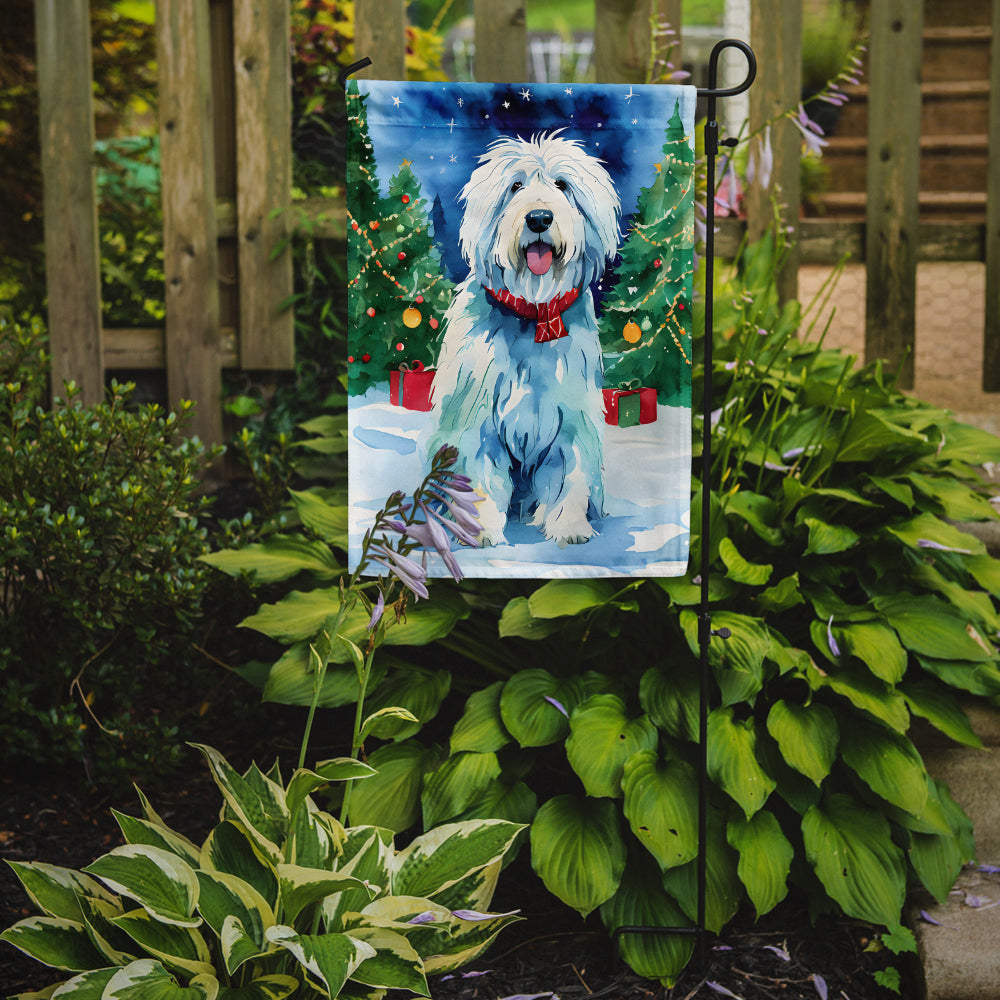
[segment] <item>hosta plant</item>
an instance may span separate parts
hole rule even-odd
[[[126,841],[79,872],[43,863],[10,863],[40,913],[6,929],[0,938],[67,976],[58,987],[32,996],[84,1000],[276,1000],[287,997],[382,998],[390,988],[428,996],[427,975],[453,969],[476,957],[516,915],[487,913],[503,859],[522,827],[500,820],[446,824],[397,850],[390,830],[371,826],[346,827],[317,807],[311,795],[329,782],[370,779],[372,768],[352,758],[339,758],[297,770],[286,784],[275,767],[266,773],[254,765],[241,775],[216,750],[201,746],[224,802],[220,820],[200,846],[167,826],[141,794],[142,819],[115,813]]]

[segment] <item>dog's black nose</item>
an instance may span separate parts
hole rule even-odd
[[[546,209],[535,209],[526,214],[526,223],[530,231],[534,233],[542,233],[549,229],[553,221],[553,213]]]

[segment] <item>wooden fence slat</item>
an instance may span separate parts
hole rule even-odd
[[[885,359],[893,370],[900,369],[899,387],[912,389],[915,369],[916,273],[918,242],[922,32],[923,4],[907,0],[871,0],[870,24],[866,239],[866,307],[865,360]]]
[[[758,66],[763,67],[749,91],[750,133],[754,132],[772,119],[797,106],[801,95],[801,60],[802,6],[799,0],[762,0],[751,6],[751,40]],[[778,297],[784,302],[797,297],[800,251],[798,242],[801,136],[794,124],[786,119],[779,119],[770,127],[774,166],[767,188],[762,187],[759,176],[746,194],[749,238],[759,239],[774,221],[774,202],[779,204],[780,225],[794,230],[791,235],[794,242],[777,277]]]
[[[87,405],[98,403],[104,395],[101,319],[100,280],[93,122],[91,37],[88,0],[35,0],[38,82],[40,108],[41,156],[44,184],[44,221],[48,308],[49,346],[52,357],[51,380],[53,395],[63,395],[63,382],[73,380],[81,388],[80,400]]]
[[[983,366],[983,390],[990,392],[1000,391],[1000,0],[992,0],[992,37],[990,57],[991,74],[990,91],[987,189],[986,239],[985,251],[986,269],[985,313]]]
[[[373,65],[357,72],[354,76],[375,79],[406,80],[405,55],[405,31],[406,25],[405,0],[355,0],[355,57],[359,59],[366,56],[372,60]]]
[[[650,40],[650,20],[658,0],[595,0],[594,61],[597,82],[605,83],[645,83],[649,69]]]
[[[156,26],[159,85],[162,191],[164,226],[164,265],[166,280],[166,350],[168,395],[171,405],[184,398],[198,402],[191,430],[205,442],[218,443],[223,440],[220,382],[218,260],[216,217],[209,14],[207,0],[158,0]]]
[[[474,0],[474,29],[475,55],[473,68],[475,79],[481,82],[524,82],[527,78],[527,39],[524,0]]]
[[[237,211],[240,301],[239,324],[240,365],[245,369],[294,369],[294,315],[290,308],[282,305],[294,291],[288,210],[291,200],[292,153],[291,144],[290,8],[287,0],[244,0],[233,5],[234,63],[236,87]],[[284,243],[284,249],[275,255],[275,249]]]

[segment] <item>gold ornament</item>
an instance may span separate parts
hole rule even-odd
[[[623,329],[623,337],[627,343],[634,344],[640,340],[642,334],[639,325],[630,319]]]
[[[405,326],[412,329],[417,327],[422,320],[422,316],[419,310],[410,305],[403,313],[403,321]]]

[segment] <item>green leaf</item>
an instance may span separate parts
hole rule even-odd
[[[517,597],[510,600],[504,608],[499,621],[499,638],[517,637],[533,640],[542,639],[559,631],[565,626],[557,620],[536,618],[532,614],[527,597]]]
[[[658,667],[651,667],[642,676],[639,689],[639,704],[655,724],[669,735],[679,740],[697,741],[699,729],[699,681],[695,669],[686,669],[683,663],[675,663],[669,673]]]
[[[315,490],[299,491],[290,489],[289,494],[296,512],[303,524],[324,541],[346,551],[348,531],[348,508],[346,504],[330,504]]]
[[[845,525],[836,525],[825,522],[816,518],[807,517],[802,520],[808,528],[808,542],[805,555],[831,555],[845,551],[857,543],[860,536],[851,528]]]
[[[946,902],[957,877],[962,868],[964,860],[957,838],[951,834],[930,834],[915,832],[910,834],[909,858],[913,867],[925,888],[942,904]]]
[[[949,606],[932,596],[883,595],[874,598],[874,604],[897,632],[904,646],[918,654],[943,660],[964,660],[983,662],[996,659],[996,653],[970,622]]]
[[[215,827],[201,848],[200,868],[209,872],[219,872],[232,875],[249,884],[273,907],[277,902],[277,876],[272,865],[253,841],[245,827],[232,821],[224,821]]]
[[[299,986],[299,980],[287,975],[274,974],[260,977],[245,985],[238,987],[224,987],[216,1000],[284,1000],[292,995]]]
[[[277,867],[283,914],[284,918],[294,922],[303,909],[331,895],[350,889],[366,889],[362,881],[354,877],[341,872],[327,871],[280,863]]]
[[[238,549],[221,550],[203,555],[199,559],[232,576],[249,575],[255,584],[263,585],[286,580],[302,572],[309,573],[319,580],[329,580],[344,572],[326,543],[317,541],[311,541],[299,536],[272,535],[264,543],[252,543]]]
[[[290,814],[296,813],[307,797],[317,790],[333,781],[355,780],[371,778],[377,774],[376,769],[361,761],[348,757],[342,757],[319,762],[313,770],[303,768],[297,769],[290,780],[285,794],[286,806]]]
[[[766,773],[757,761],[755,723],[752,717],[742,721],[734,720],[732,707],[714,709],[709,715],[708,724],[707,768],[710,778],[741,807],[748,819],[760,809],[777,784]]]
[[[784,539],[779,507],[770,497],[742,489],[725,498],[725,511],[727,515],[734,515],[744,521],[764,542],[773,547],[780,547]]]
[[[422,996],[430,996],[420,956],[403,935],[385,928],[360,926],[351,930],[351,936],[372,946],[375,950],[375,955],[365,960],[351,975],[351,979],[369,986],[386,989],[403,989]]]
[[[166,850],[174,854],[192,866],[197,865],[200,849],[187,838],[161,824],[129,816],[112,809],[113,814],[127,842],[131,844],[144,844]]]
[[[500,774],[501,770],[495,753],[462,752],[450,756],[439,768],[426,776],[421,799],[425,829],[456,817],[471,805]]]
[[[978,584],[995,597],[1000,597],[1000,560],[988,555],[981,555],[965,559],[964,564],[966,568],[972,575]]]
[[[797,572],[785,577],[773,586],[766,589],[755,597],[756,606],[763,612],[779,613],[803,603],[805,600],[800,590],[799,574]]]
[[[724,536],[719,543],[719,555],[727,569],[727,576],[733,581],[750,586],[762,586],[767,583],[773,570],[773,564],[754,564],[747,561],[740,553],[730,538]]]
[[[562,579],[549,581],[536,590],[528,599],[529,610],[534,618],[547,619],[575,615],[606,603],[615,595],[616,588],[611,582],[599,579],[583,580]]]
[[[401,728],[399,723],[403,724],[403,731],[410,729],[413,725],[420,726],[420,720],[411,712],[405,708],[394,706],[379,709],[366,717],[359,732],[359,738],[365,741],[370,735],[380,739],[391,739]]]
[[[370,825],[400,832],[412,826],[420,816],[420,796],[425,772],[435,766],[438,760],[436,752],[414,741],[406,741],[381,747],[369,756],[369,763],[377,771],[376,775],[352,788],[350,803],[350,818],[352,825]]]
[[[807,678],[814,689],[825,687],[846,699],[857,708],[862,709],[899,732],[905,732],[909,724],[909,714],[901,694],[883,682],[872,676],[868,671],[845,666],[830,674],[823,674],[813,666],[807,673]]]
[[[984,555],[986,550],[983,542],[971,535],[929,513],[924,512],[909,520],[885,527],[887,531],[898,538],[909,547],[920,550],[920,541],[929,541],[950,548],[976,555]]]
[[[81,971],[105,966],[105,960],[94,948],[83,924],[66,918],[34,916],[18,922],[0,933],[0,940],[7,942],[41,963],[54,968],[70,971]]]
[[[770,811],[762,810],[749,819],[737,816],[729,822],[727,829],[728,844],[740,853],[737,872],[755,908],[758,919],[779,903],[788,894],[787,880],[795,850],[784,834],[775,816]]]
[[[50,996],[57,996],[58,1000],[102,1000],[106,986],[118,971],[118,967],[109,967],[85,972],[75,976],[58,986],[58,994],[50,993],[56,987],[50,987],[43,993],[19,994],[9,1000],[41,1000]]]
[[[940,660],[931,657],[917,656],[917,661],[924,670],[947,685],[979,696],[993,696],[1000,695],[1000,670],[994,663]]]
[[[220,985],[213,975],[204,974],[196,976],[187,987],[181,987],[175,978],[157,961],[149,959],[140,959],[117,971],[109,981],[102,996],[102,1000],[216,1000]]]
[[[833,631],[842,651],[856,657],[864,662],[875,676],[891,685],[897,684],[906,672],[907,654],[893,630],[877,622],[859,622],[835,626]]]
[[[810,808],[803,819],[802,830],[807,858],[827,892],[841,907],[848,916],[882,925],[893,925],[899,922],[905,894],[905,867],[901,850],[892,842],[889,823],[881,813],[865,806],[846,794],[831,794],[824,802]]]
[[[79,896],[89,896],[113,903],[115,899],[97,880],[74,870],[38,862],[7,861],[34,905],[47,916],[60,917],[79,922],[83,919]]]
[[[532,866],[551,893],[585,916],[608,899],[617,891],[626,864],[626,848],[622,838],[615,803],[605,799],[582,799],[569,795],[561,795],[550,799],[541,806],[532,825],[530,834]]]
[[[115,848],[83,870],[101,879],[111,890],[136,901],[154,918],[164,923],[184,927],[197,927],[202,921],[195,913],[199,895],[198,880],[191,866],[171,852],[142,844],[129,844]]]
[[[316,677],[310,658],[310,645],[306,642],[298,642],[289,647],[270,669],[263,686],[262,700],[281,704],[307,706],[311,705],[315,696],[315,685]],[[356,702],[359,694],[359,682],[355,668],[331,665],[325,671],[318,698],[317,707],[334,708]],[[368,687],[376,686],[385,675],[385,656],[375,660]],[[333,651],[333,656],[346,656],[344,643],[337,643]]]
[[[394,720],[385,719],[380,726],[379,738],[406,739],[416,734],[422,725],[435,717],[443,700],[450,690],[451,675],[448,671],[411,667],[393,671],[373,692],[366,702],[366,707],[373,711],[386,708],[401,708],[407,710],[417,721]]]
[[[622,784],[624,795],[623,811],[637,840],[646,848],[663,870],[687,863],[696,856],[698,851],[697,782],[690,765],[678,760],[661,760],[652,749],[634,753],[625,763]]]
[[[144,909],[138,909],[113,918],[111,922],[125,933],[143,949],[172,969],[179,970],[188,975],[209,975],[213,973],[210,952],[202,935],[196,929],[163,923],[151,916]]]
[[[472,803],[457,818],[461,820],[496,818],[526,825],[531,823],[537,811],[537,795],[523,782],[519,781],[509,785],[502,780],[497,780],[490,783]]]
[[[927,774],[919,754],[906,736],[864,721],[855,717],[851,721],[848,738],[841,741],[840,752],[847,765],[877,794],[902,810],[917,815],[921,814],[927,798]]]
[[[926,444],[926,438],[920,434],[893,423],[871,411],[861,411],[851,421],[849,427],[842,440],[836,456],[836,462],[863,462],[877,458],[893,447]]]
[[[675,901],[662,888],[655,866],[640,857],[630,858],[618,888],[614,895],[600,906],[600,914],[606,928],[611,934],[620,927],[650,926],[655,927],[684,927],[692,924]],[[668,934],[624,933],[619,939],[620,954],[634,972],[643,977],[658,980],[667,987],[672,987],[694,953],[694,935]]]
[[[976,466],[986,462],[1000,462],[1000,444],[996,435],[981,428],[949,420],[937,458],[941,462],[957,461]]]
[[[839,733],[835,717],[829,708],[817,702],[813,702],[805,706],[779,699],[772,706],[767,719],[767,730],[780,746],[782,756],[789,765],[808,777],[818,786],[830,772],[836,757]]]
[[[923,495],[939,505],[944,517],[952,521],[994,520],[996,514],[988,499],[957,479],[953,475],[939,476],[926,476],[912,471],[906,477],[917,489]]]
[[[270,942],[289,951],[314,980],[323,986],[332,997],[338,996],[343,986],[363,961],[375,957],[376,951],[371,945],[347,934],[333,933],[318,935],[298,935],[291,926],[278,925],[268,929],[267,936]]]
[[[560,679],[541,669],[529,669],[517,673],[505,683],[500,700],[501,716],[505,727],[523,747],[548,745],[564,738],[569,730],[569,716],[583,698],[583,685],[579,677]]]
[[[251,885],[234,876],[218,872],[197,872],[200,888],[199,911],[213,931],[225,944],[224,929],[227,920],[238,921],[241,936],[250,940],[252,946],[251,953],[234,960],[232,948],[223,948],[228,972],[231,976],[243,961],[260,953],[265,950],[264,930],[275,923],[275,917],[270,905]]]
[[[982,747],[982,740],[974,730],[968,716],[951,691],[928,679],[910,681],[903,684],[900,689],[911,712],[925,719],[948,737],[965,746],[976,748]]]
[[[708,647],[708,658],[723,695],[724,706],[752,700],[763,685],[763,665],[771,646],[770,634],[761,620],[745,615],[729,612],[713,612],[712,617],[712,630],[729,629],[729,638],[713,637]],[[700,656],[697,614],[686,610],[680,614],[680,621],[692,653],[696,657]]]
[[[503,725],[500,709],[500,697],[503,686],[503,681],[498,681],[474,693],[468,699],[462,716],[455,725],[451,736],[450,747],[452,754],[461,751],[494,752],[509,743],[512,738]]]
[[[646,715],[630,720],[626,714],[624,701],[614,695],[593,695],[575,709],[570,720],[571,733],[565,744],[568,762],[583,783],[585,791],[589,796],[620,798],[623,767],[627,759],[638,750],[654,750],[658,741],[657,728]]]

